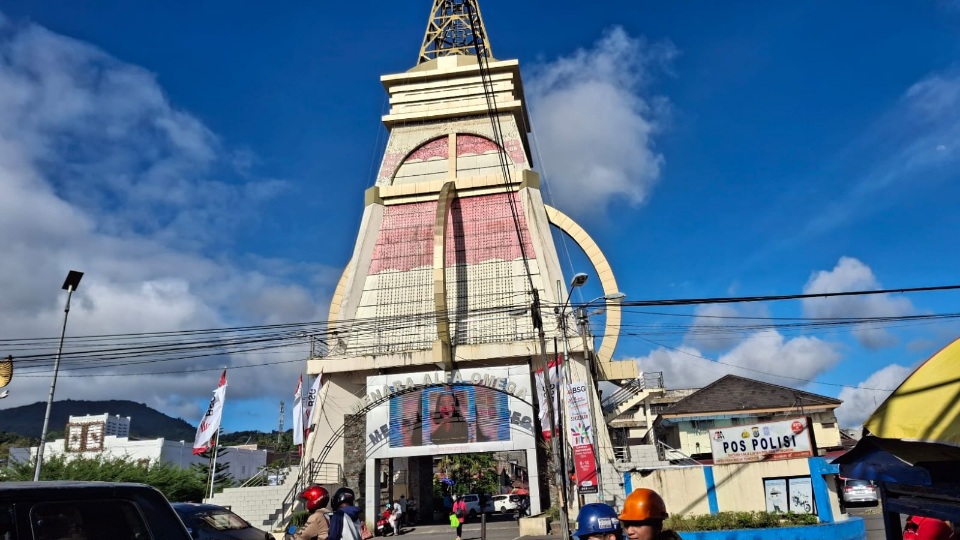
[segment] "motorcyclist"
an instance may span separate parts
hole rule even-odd
[[[334,493],[331,503],[334,510],[329,517],[329,527],[328,540],[360,540],[363,524],[359,521],[363,511],[356,505],[355,495],[352,489],[344,487],[339,489]],[[352,523],[345,523],[346,517]]]
[[[294,540],[324,540],[328,537],[329,525],[326,506],[328,505],[330,498],[328,490],[320,486],[311,486],[302,492],[298,497],[303,500],[306,508],[309,513],[305,524],[294,535]]]
[[[947,522],[933,518],[918,516],[910,516],[905,523],[903,535],[903,540],[951,540],[955,538],[954,531]]]
[[[672,530],[663,530],[663,524],[668,516],[665,504],[661,496],[655,491],[645,488],[637,488],[625,500],[619,519],[624,532],[628,540],[680,540],[680,536]]]
[[[603,503],[591,503],[583,506],[580,510],[577,520],[577,529],[573,534],[580,540],[620,540],[623,532],[615,508]]]

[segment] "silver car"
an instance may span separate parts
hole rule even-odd
[[[872,481],[856,479],[843,479],[843,500],[847,503],[877,503],[879,498],[877,486]]]

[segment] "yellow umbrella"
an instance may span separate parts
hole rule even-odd
[[[916,369],[878,408],[865,423],[865,427],[874,435],[882,438],[939,443],[960,446],[960,338],[935,354]]]

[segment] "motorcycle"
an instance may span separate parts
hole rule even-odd
[[[375,526],[374,536],[385,536],[394,533],[394,529],[390,523],[389,519],[390,515],[390,511],[385,511],[378,519]]]

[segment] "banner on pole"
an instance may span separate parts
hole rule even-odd
[[[594,438],[593,420],[590,414],[589,398],[590,400],[589,388],[586,383],[577,382],[568,385],[566,404],[569,421],[568,435],[574,450],[574,458],[578,489],[579,493],[596,493],[598,489],[596,460],[593,442]]]
[[[542,428],[543,437],[549,441],[552,435],[550,428],[549,411],[546,394],[543,369],[538,369],[535,373],[536,388],[539,408],[539,418]],[[561,361],[559,356],[554,360],[549,362],[547,368],[549,375],[550,386],[553,399],[553,406],[554,413],[553,426],[560,426],[560,405],[559,394],[561,377],[560,373]]]
[[[297,384],[294,396],[293,411],[293,423],[292,427],[293,435],[293,444],[298,445],[303,445],[303,440],[304,428],[303,424],[304,414],[303,405],[301,396],[302,380],[302,376],[301,374]]]
[[[199,455],[208,450],[212,447],[211,442],[220,427],[227,383],[226,374],[226,370],[224,370],[217,388],[213,393],[213,397],[198,427],[193,448],[193,455]]]
[[[574,446],[574,454],[575,468],[579,493],[598,493],[598,488],[596,462],[594,448],[592,444],[580,446]]]
[[[323,372],[321,371],[314,381],[304,401],[303,410],[303,417],[304,439],[309,435],[313,422],[315,407],[323,381]]]

